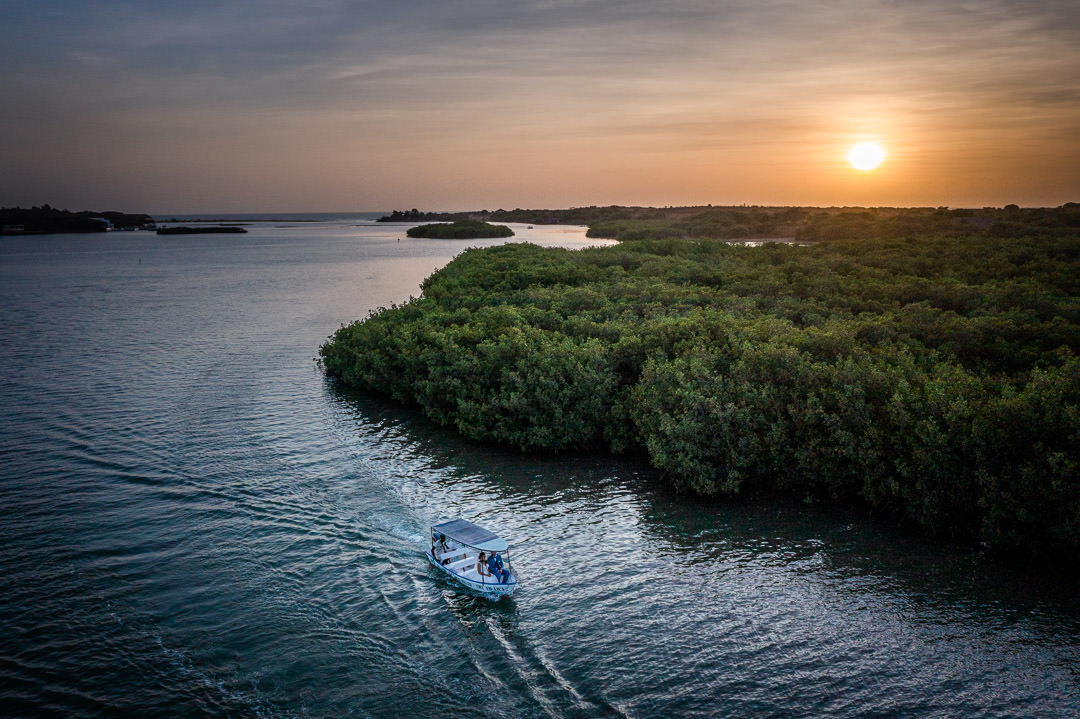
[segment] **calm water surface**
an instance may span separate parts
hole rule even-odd
[[[334,388],[312,362],[317,346],[341,324],[418,293],[420,280],[473,242],[402,240],[402,228],[337,217],[328,222],[255,222],[246,236],[158,236],[145,233],[0,239],[0,578],[0,715],[73,716],[642,717],[1065,717],[1080,708],[1080,599],[1072,573],[1002,566],[966,549],[941,547],[844,514],[782,502],[705,506],[674,496],[644,468],[607,459],[525,456],[462,442],[403,409]],[[482,522],[510,539],[523,585],[513,599],[497,603],[467,595],[430,569],[424,558],[427,525],[456,515]],[[583,246],[583,228],[518,228],[520,238],[548,245]],[[562,582],[571,567],[579,581]]]

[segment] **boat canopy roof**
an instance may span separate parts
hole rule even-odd
[[[432,526],[433,531],[441,533],[458,542],[483,551],[504,552],[508,550],[508,543],[493,533],[464,519],[459,518]]]

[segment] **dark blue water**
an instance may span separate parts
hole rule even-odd
[[[647,469],[603,458],[525,456],[466,443],[398,407],[335,389],[312,362],[317,347],[337,326],[416,293],[421,279],[470,243],[401,239],[402,229],[335,217],[329,222],[255,222],[246,236],[160,236],[144,233],[0,239],[0,579],[0,715],[564,717],[1073,716],[1080,703],[1080,586],[1070,572],[1004,565],[963,547],[943,547],[844,512],[773,501],[708,506],[672,495]],[[523,585],[513,599],[497,603],[470,596],[444,581],[423,559],[428,524],[457,515],[481,522],[510,539]],[[582,245],[583,229],[519,228],[541,244]]]

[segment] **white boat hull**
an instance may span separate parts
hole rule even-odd
[[[504,596],[511,596],[517,587],[517,579],[512,572],[506,584],[499,583],[497,578],[490,576],[482,576],[476,573],[476,557],[469,557],[470,562],[463,567],[457,566],[460,562],[455,563],[448,566],[436,559],[429,550],[425,553],[428,560],[431,564],[453,579],[467,588],[497,601]]]

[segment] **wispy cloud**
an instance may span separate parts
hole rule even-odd
[[[638,162],[658,178],[677,176],[680,162],[700,184],[700,194],[685,201],[723,201],[725,193],[791,185],[790,177],[769,184],[767,167],[798,171],[806,187],[848,191],[813,174],[836,144],[857,135],[880,134],[894,144],[894,178],[877,201],[992,202],[1010,191],[1009,170],[980,164],[981,171],[999,173],[997,194],[969,183],[954,197],[922,198],[918,162],[971,179],[974,166],[1022,139],[1045,166],[1045,187],[1023,189],[1050,202],[1067,196],[1080,159],[1075,130],[1080,120],[1080,5],[1063,1],[937,3],[845,0],[814,4],[779,1],[675,2],[560,0],[513,3],[450,0],[406,3],[260,0],[173,3],[102,0],[92,3],[10,0],[0,8],[7,39],[0,47],[0,92],[12,99],[0,113],[0,152],[35,164],[0,180],[0,196],[21,199],[62,186],[73,162],[101,162],[103,143],[111,145],[110,158],[152,147],[162,186],[189,173],[192,148],[213,148],[204,165],[235,182],[235,166],[278,167],[306,178],[297,197],[322,208],[403,198],[447,205],[466,199],[430,167],[453,161],[459,175],[484,188],[499,157],[514,157],[534,194],[539,186],[591,188],[583,201],[623,201],[621,187],[600,167]],[[123,204],[122,177],[94,184]],[[702,159],[725,164],[724,178],[709,178]],[[504,204],[544,203],[542,196],[507,199]],[[326,180],[313,182],[313,157],[321,163]],[[560,163],[573,168],[571,183],[557,174]],[[671,199],[669,189],[656,184],[655,196]],[[814,200],[808,191],[790,201]],[[126,164],[148,167],[134,156]]]

